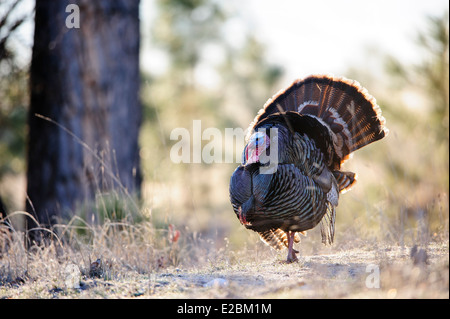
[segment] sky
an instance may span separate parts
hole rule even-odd
[[[318,0],[311,1],[299,0],[216,0],[225,5],[231,16],[225,27],[228,39],[238,45],[244,40],[243,33],[253,33],[264,43],[269,62],[283,67],[287,81],[315,73],[331,73],[339,75],[351,66],[359,66],[367,63],[368,52],[378,52],[391,54],[407,64],[416,61],[421,57],[413,42],[418,30],[424,29],[426,15],[439,15],[450,7],[446,0]],[[167,61],[162,53],[155,49],[146,33],[155,17],[155,0],[141,0],[141,18],[143,34],[141,63],[144,70],[151,70],[157,73],[164,71]],[[20,30],[19,38],[31,49],[33,34],[32,20]],[[199,71],[199,80],[211,85],[214,76],[207,67]],[[24,0],[21,10],[30,10],[35,2],[31,0]],[[212,63],[220,63],[220,52],[211,51]],[[29,59],[31,51],[24,53],[24,60]]]
[[[443,13],[449,6],[447,0],[316,0],[312,1],[300,0],[227,0],[226,7],[232,14],[225,27],[230,42],[235,42],[238,47],[244,39],[243,33],[253,33],[265,44],[268,62],[281,66],[285,72],[285,80],[288,84],[294,79],[317,73],[330,73],[341,76],[350,66],[358,67],[370,63],[370,54],[391,54],[406,63],[415,63],[421,58],[414,41],[417,32],[426,26],[425,17],[429,15],[435,16]],[[163,72],[167,62],[161,52],[152,48],[151,39],[143,42],[142,64],[144,69],[151,70],[156,73]],[[154,19],[155,13],[154,0],[141,0],[141,17],[144,27],[144,32]],[[206,67],[199,75],[199,81],[207,85],[215,84],[214,75]],[[212,52],[211,56],[220,56],[220,52]]]
[[[274,61],[280,61],[287,66],[287,75],[295,76],[296,74],[305,75],[313,73],[335,73],[344,71],[349,65],[365,63],[365,53],[370,50],[392,54],[407,63],[415,61],[419,58],[419,53],[414,44],[414,38],[418,30],[423,29],[425,24],[425,15],[441,15],[448,7],[448,2],[444,0],[333,0],[298,1],[292,0],[281,0],[273,1],[249,0],[242,1],[249,21],[254,29],[268,46],[270,59]]]

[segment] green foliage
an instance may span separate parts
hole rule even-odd
[[[22,15],[17,18],[12,17],[15,9],[21,0],[15,1],[8,1],[2,4],[4,10],[0,16],[0,120],[0,179],[7,173],[18,174],[24,172],[24,160],[26,131],[25,127],[28,98],[28,71],[27,66],[21,66],[18,62],[17,53],[10,45],[10,40],[14,35],[14,33],[25,20],[26,16]]]
[[[449,32],[448,11],[439,16],[435,17],[431,16],[427,17],[427,30],[420,30],[417,34],[416,41],[418,50],[422,52],[423,56],[423,60],[418,64],[410,66],[402,63],[394,57],[387,57],[386,62],[386,68],[388,72],[397,82],[400,89],[405,89],[410,88],[419,91],[426,97],[430,104],[431,110],[429,119],[433,125],[432,128],[436,135],[436,139],[443,143],[448,141],[449,121]]]
[[[24,163],[26,132],[25,128],[27,109],[27,86],[26,84],[28,76],[24,70],[20,70],[14,73],[10,73],[10,75],[0,86],[0,98],[2,101],[0,108],[0,138],[2,142],[0,145],[0,154],[2,154],[0,161],[0,177],[7,173],[12,173],[17,174],[23,172],[24,168]]]
[[[171,69],[177,72],[190,70],[201,61],[201,51],[208,42],[215,41],[220,41],[220,28],[225,18],[225,14],[219,5],[213,1],[203,0],[161,0],[157,2],[160,13],[153,27],[153,37],[156,44],[167,50],[171,61]]]

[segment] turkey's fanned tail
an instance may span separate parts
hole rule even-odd
[[[342,162],[348,158],[351,153],[364,146],[380,139],[387,135],[388,131],[385,127],[385,120],[381,114],[381,111],[374,98],[357,82],[341,77],[336,77],[325,75],[315,75],[293,82],[291,86],[279,92],[268,100],[251,125],[249,132],[260,122],[269,116],[277,113],[282,114],[292,110],[300,115],[314,118],[327,128],[333,140],[334,152],[330,166],[334,169],[339,169]]]

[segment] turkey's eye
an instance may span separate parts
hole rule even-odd
[[[260,145],[264,145],[264,138],[260,136],[258,137],[257,138],[255,142],[256,147],[257,149]]]

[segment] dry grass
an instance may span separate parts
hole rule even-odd
[[[226,239],[214,240],[199,235],[186,229],[182,230],[179,240],[174,241],[174,229],[157,229],[149,222],[132,223],[106,221],[103,225],[94,227],[86,224],[81,235],[75,221],[64,226],[60,224],[59,239],[40,247],[24,248],[24,234],[13,229],[6,219],[0,227],[0,298],[449,298],[449,253],[448,238],[433,237],[425,246],[419,246],[411,256],[412,246],[366,240],[352,241],[355,232],[344,232],[337,237],[336,244],[330,247],[321,246],[319,235],[313,232],[300,244],[301,255],[299,263],[284,264],[285,252],[275,252],[251,236],[245,245],[238,249],[231,247]],[[371,272],[372,267],[379,267],[379,288],[369,288],[366,283]]]

